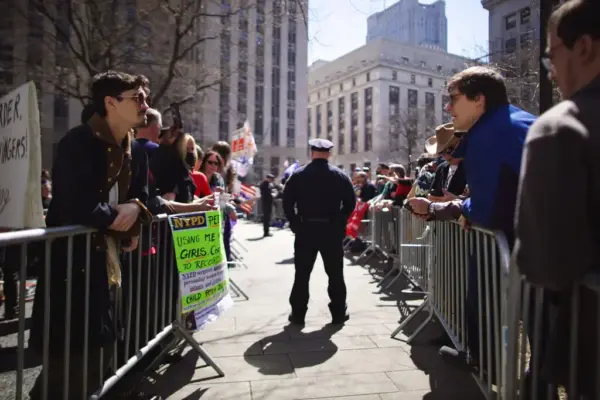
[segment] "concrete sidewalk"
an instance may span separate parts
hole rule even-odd
[[[287,328],[288,298],[294,276],[293,255],[293,234],[288,230],[274,230],[274,236],[262,240],[262,225],[242,222],[235,230],[236,236],[250,252],[246,259],[250,269],[233,269],[231,276],[250,296],[250,300],[237,299],[236,304],[219,319],[195,336],[223,369],[227,375],[221,379],[192,351],[187,351],[182,360],[159,370],[152,390],[170,399],[229,399],[234,400],[337,399],[341,400],[444,399],[478,400],[483,398],[472,378],[466,373],[445,365],[437,354],[437,348],[424,344],[411,346],[389,337],[401,314],[393,296],[376,294],[376,284],[368,270],[347,261],[345,272],[348,289],[348,304],[351,318],[343,328],[336,330],[329,325],[327,282],[320,257],[315,266],[311,282],[311,300],[305,326],[303,330]],[[436,335],[436,326],[431,326],[422,336]]]

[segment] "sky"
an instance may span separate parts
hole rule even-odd
[[[309,0],[308,20],[309,28],[308,65],[318,59],[333,60],[365,44],[366,40],[367,17],[393,4],[398,0]],[[446,15],[448,22],[448,52],[474,58],[479,57],[487,53],[488,32],[488,13],[481,5],[481,0],[446,0]],[[428,4],[436,0],[420,0],[421,3]]]

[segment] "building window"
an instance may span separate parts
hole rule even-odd
[[[345,116],[346,118],[345,111],[345,97],[339,97],[338,100],[338,143],[337,150],[340,155],[345,154]]]
[[[517,24],[517,17],[516,13],[512,13],[506,16],[505,17],[505,29],[508,30],[515,28]]]
[[[415,74],[411,74],[410,82],[411,84],[415,84],[416,82],[416,78]]]
[[[402,60],[403,64],[407,65],[408,63],[409,65],[409,58],[407,57],[402,57]]]
[[[428,131],[434,129],[436,125],[435,114],[435,94],[427,92],[425,94],[425,116],[426,128]]]
[[[322,123],[322,105],[320,104],[316,106],[316,138],[320,138],[321,137]]]
[[[354,153],[358,152],[358,132],[359,128],[358,123],[358,92],[351,93],[351,127],[350,125],[351,130],[350,135],[351,135],[350,140],[351,141],[350,146],[350,152]]]
[[[417,107],[418,99],[418,94],[417,90],[413,89],[409,89],[408,92],[408,107],[412,108],[416,108]]]
[[[278,156],[275,156],[271,157],[271,169],[270,167],[271,172],[274,176],[278,176],[279,175],[280,159]]]
[[[372,117],[373,111],[372,107],[373,99],[373,89],[374,88],[370,87],[365,89],[364,95],[365,97],[364,122],[364,151],[372,151],[373,131],[373,124]]]
[[[526,7],[520,10],[520,23],[521,25],[530,23],[531,19],[531,12],[530,7]]]
[[[451,118],[451,114],[447,112],[447,107],[450,102],[450,96],[447,95],[443,95],[442,98],[442,123],[446,123],[450,122]]]
[[[354,78],[352,78],[352,86],[355,87],[356,85],[356,79]]]
[[[343,83],[340,83],[339,86],[340,93],[341,92],[343,91]]]
[[[350,175],[353,175],[356,169],[356,163],[351,163],[350,166]]]
[[[307,135],[309,139],[312,137],[312,109],[310,108],[308,108],[307,125]]]
[[[532,36],[531,32],[526,32],[528,33],[525,33],[520,36],[520,47],[523,49],[528,48],[532,42]]]
[[[517,47],[517,39],[515,38],[510,38],[512,39],[507,39],[505,42],[505,51],[507,54],[514,53]]]
[[[389,151],[394,152],[399,151],[400,147],[400,127],[401,123],[400,108],[400,88],[396,86],[390,86],[389,90]]]
[[[433,87],[433,80],[432,78],[428,78],[428,87]]]
[[[68,128],[69,109],[68,100],[67,96],[60,94],[54,94],[54,129],[57,131],[66,131]]]
[[[369,82],[370,80],[370,72],[367,72],[366,75],[366,81]]]
[[[328,101],[326,104],[326,111],[327,115],[326,116],[327,140],[333,141],[333,101]]]
[[[259,155],[258,155],[254,157],[253,170],[255,179],[257,182],[262,180],[264,177],[264,164],[263,157]]]
[[[397,79],[397,71],[392,71],[392,80],[396,81]]]

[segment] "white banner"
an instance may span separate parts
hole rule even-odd
[[[4,96],[0,100],[0,177],[0,228],[11,228],[15,229],[45,227],[41,197],[41,141],[40,134],[39,113],[35,86],[33,82],[28,82]]]
[[[231,136],[232,158],[239,160],[243,157],[245,157],[248,159],[253,157],[257,153],[257,149],[253,135],[248,122],[246,121],[243,127],[233,132]]]

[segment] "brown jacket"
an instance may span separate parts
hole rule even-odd
[[[599,270],[600,262],[600,137],[600,77],[568,99],[560,103],[542,115],[530,129],[526,141],[520,180],[516,219],[516,242],[514,256],[519,269],[529,282],[551,290],[547,292],[553,300],[550,307],[550,332],[547,345],[550,350],[549,357],[544,365],[549,378],[558,383],[566,383],[570,366],[568,354],[570,330],[579,328],[579,361],[576,373],[582,385],[594,387],[597,338],[597,295],[588,289],[580,289],[579,312],[571,309],[572,288],[588,273]],[[573,314],[579,314],[579,326],[573,326],[571,319]]]

